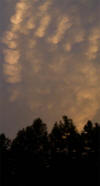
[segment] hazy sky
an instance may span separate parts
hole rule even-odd
[[[78,128],[81,128],[85,122],[89,119],[100,122],[100,0],[0,0],[0,133],[4,131],[7,135],[14,136],[19,129],[31,124],[36,117],[40,117],[47,123],[50,129],[55,121],[58,120],[65,114],[72,118],[76,124]]]

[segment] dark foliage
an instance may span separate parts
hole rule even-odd
[[[15,138],[12,142],[2,134],[0,136],[0,147],[1,171],[2,185],[4,186],[11,185],[9,186],[15,185],[19,186],[44,184],[48,185],[48,183],[51,185],[100,185],[99,179],[100,167],[100,124],[94,124],[90,121],[85,125],[82,132],[78,132],[72,120],[67,117],[68,116],[63,116],[63,120],[58,123],[55,123],[49,135],[46,124],[39,118],[34,121],[32,125],[20,130]]]

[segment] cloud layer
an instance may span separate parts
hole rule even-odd
[[[3,30],[2,45],[3,62],[2,61],[3,84],[5,88],[5,93],[7,102],[2,103],[8,108],[1,114],[2,121],[7,110],[8,119],[12,112],[12,109],[15,110],[14,118],[10,117],[12,124],[16,119],[15,125],[8,123],[14,130],[25,125],[25,118],[27,122],[38,116],[42,117],[45,121],[49,121],[49,128],[51,128],[54,121],[60,119],[63,114],[67,114],[68,116],[73,118],[78,128],[81,128],[86,120],[99,118],[100,122],[99,112],[100,108],[100,88],[99,84],[100,80],[100,67],[99,63],[100,55],[99,53],[100,49],[100,24],[99,20],[100,16],[99,12],[100,10],[100,4],[98,0],[75,0],[77,1],[69,0],[46,0],[48,1],[40,0],[18,0],[13,7],[13,11],[9,18],[9,23],[6,29]],[[12,4],[12,0],[10,0],[8,4]],[[25,111],[26,115],[24,119],[23,119]],[[3,119],[6,123],[7,120]],[[11,107],[10,111],[8,107]],[[14,126],[18,124],[18,127]]]

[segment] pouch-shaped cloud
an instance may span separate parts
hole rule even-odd
[[[87,53],[88,56],[90,60],[93,59],[95,59],[97,55],[95,54],[99,51],[99,47],[100,33],[100,26],[96,28],[93,28],[93,30],[91,30],[91,32],[89,36],[89,47]]]
[[[40,37],[40,38],[44,36],[45,34],[46,28],[47,28],[50,21],[50,17],[51,16],[47,15],[43,17],[40,22],[40,26],[37,30],[35,35],[38,37]]]
[[[58,23],[56,33],[54,34],[55,35],[50,38],[49,37],[49,41],[50,41],[54,44],[56,44],[60,42],[64,36],[63,36],[66,31],[67,30],[71,27],[71,23],[69,22],[69,18],[66,16],[62,17],[61,19],[61,16],[59,21],[58,19]]]
[[[18,63],[19,57],[20,59],[20,54],[18,50],[13,50],[7,49],[9,50],[5,50],[5,62],[10,64],[14,64]]]
[[[31,120],[35,117],[41,116],[44,120],[49,121],[49,128],[51,128],[51,121],[52,123],[56,120],[59,120],[64,113],[73,118],[78,128],[82,128],[82,125],[89,119],[96,119],[95,117],[100,109],[100,92],[99,83],[100,79],[99,75],[100,71],[99,68],[100,34],[100,25],[99,20],[100,2],[98,5],[97,1],[90,0],[86,1],[82,0],[83,1],[78,0],[74,2],[73,0],[46,0],[48,1],[40,0],[19,0],[15,5],[15,11],[12,16],[11,14],[9,27],[4,32],[2,41],[4,45],[3,48],[4,59],[3,70],[5,82],[9,84],[5,90],[10,90],[9,101],[15,103],[15,107],[21,103],[23,104],[22,115],[23,116],[25,106],[27,109],[27,123],[30,115],[31,115]],[[23,118],[20,119],[24,126]],[[19,113],[19,109],[15,112]],[[98,15],[98,20],[96,19]],[[8,113],[9,116],[10,109]]]

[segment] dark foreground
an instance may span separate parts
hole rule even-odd
[[[91,185],[100,186],[100,125],[98,124],[93,125],[90,121],[85,125],[82,132],[78,133],[76,129],[71,120],[64,116],[63,118],[63,122],[57,123],[54,126],[50,134],[48,134],[45,124],[39,119],[35,120],[31,126],[19,131],[15,139],[11,141],[2,134],[0,137],[0,156],[1,163],[0,161],[1,167],[0,165],[1,171],[1,186],[8,186],[8,185],[12,186],[18,185],[16,186],[45,185],[85,185]]]

